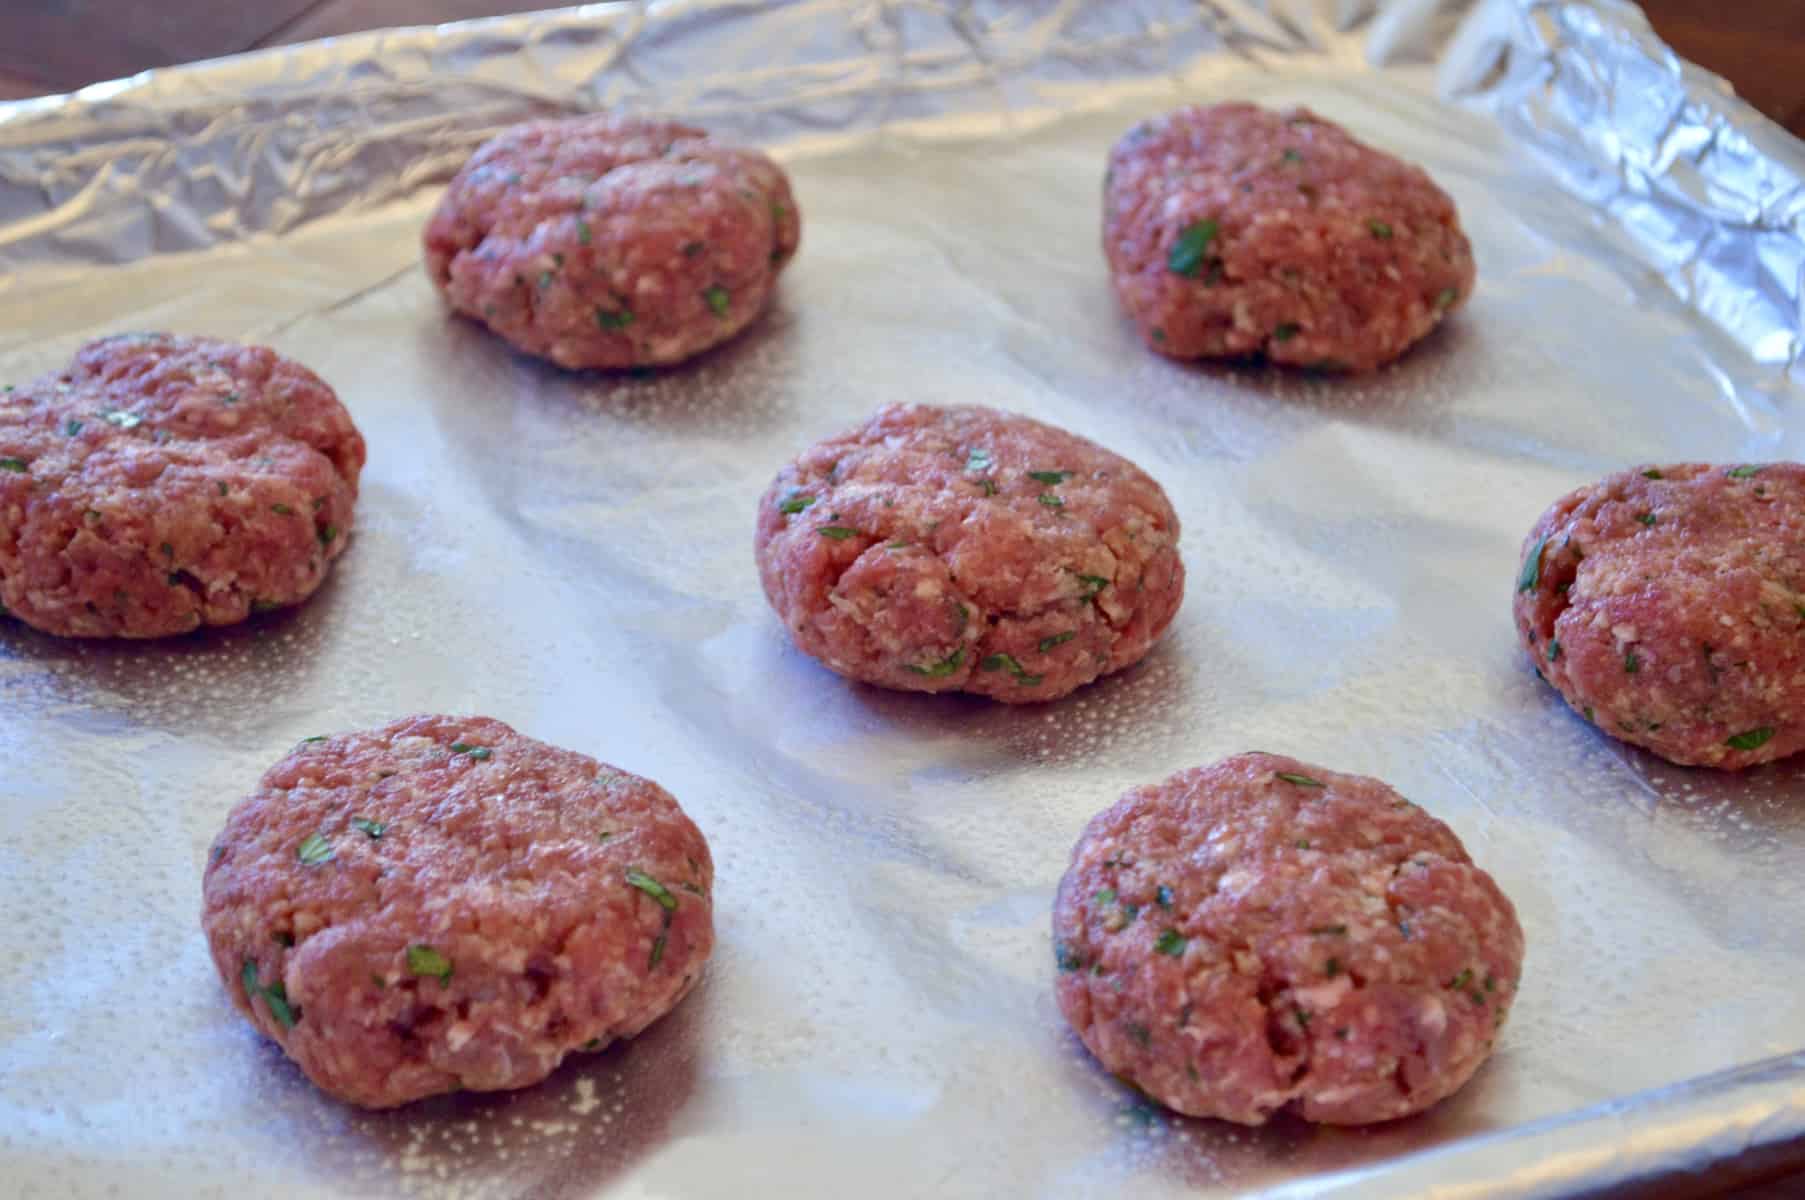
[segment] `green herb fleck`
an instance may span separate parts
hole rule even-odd
[[[1651,526],[1655,525],[1657,520],[1656,515],[1651,512],[1637,515],[1637,520],[1642,524],[1646,526]]]
[[[1156,894],[1156,900],[1161,908],[1169,910],[1173,907],[1173,893],[1169,887],[1162,884],[1157,887]]]
[[[373,840],[379,840],[386,831],[386,824],[381,822],[362,817],[354,817],[351,822],[353,827],[369,836]]]
[[[264,989],[264,997],[272,1015],[284,1029],[292,1029],[296,1023],[297,1015],[288,1003],[284,986],[280,981]]]
[[[678,904],[677,898],[659,882],[641,871],[634,869],[627,872],[625,878],[628,883],[649,895],[666,911],[675,910]]]
[[[1049,485],[1058,485],[1068,478],[1073,472],[1065,471],[1031,471],[1027,473],[1029,477],[1039,482]]]
[[[1206,219],[1192,224],[1184,229],[1174,244],[1168,258],[1168,267],[1174,273],[1188,277],[1194,276],[1204,260],[1206,251],[1218,232],[1218,223],[1212,219]]]
[[[1640,669],[1641,663],[1637,654],[1633,650],[1626,653],[1624,659],[1624,669],[1627,674],[1636,674]]]
[[[335,525],[328,524],[319,531],[318,536],[320,542],[322,546],[329,546],[337,537],[338,531]]]
[[[447,985],[453,973],[453,964],[447,957],[429,945],[417,944],[408,947],[405,955],[406,965],[410,973],[417,976],[437,978],[442,985]]]
[[[980,447],[972,449],[969,453],[965,468],[966,472],[983,472],[988,470],[995,464],[991,451],[985,448]]]
[[[1307,1029],[1311,1019],[1311,1014],[1306,1010],[1300,1006],[1294,1006],[1294,1015],[1300,1028]]]
[[[1164,330],[1160,328],[1154,328],[1151,335],[1154,342],[1159,343],[1163,343],[1167,340],[1167,336]]]
[[[727,290],[716,284],[703,291],[703,295],[709,307],[717,317],[726,317],[731,299]]]
[[[1297,786],[1320,789],[1327,787],[1324,783],[1306,775],[1287,772],[1278,772],[1275,777],[1280,780]]]
[[[1327,960],[1324,966],[1324,972],[1325,976],[1332,979],[1338,976],[1341,972],[1342,967],[1338,958],[1332,957]]]
[[[602,1038],[599,1037],[591,1039],[583,1044],[580,1049],[586,1052],[592,1052],[600,1050],[605,1044]]]
[[[779,512],[788,515],[792,515],[802,512],[815,502],[815,497],[804,493],[792,492],[781,501],[778,506]]]
[[[1083,966],[1082,961],[1077,952],[1071,947],[1063,942],[1055,943],[1055,951],[1056,963],[1059,971],[1066,972],[1077,970]]]
[[[289,506],[285,504],[272,504],[270,507],[272,512],[284,516],[290,516],[294,515],[294,510]]]
[[[630,326],[634,320],[634,314],[629,310],[624,309],[616,310],[610,310],[598,307],[595,311],[595,318],[599,327],[605,330],[619,330]]]
[[[314,735],[301,739],[300,744],[304,745],[323,741],[327,740],[327,735]]]
[[[226,394],[223,398],[223,404],[230,405],[237,403],[241,397],[240,392],[234,391]]]
[[[1550,536],[1545,533],[1531,549],[1521,569],[1518,584],[1518,592],[1529,592],[1535,590],[1539,583],[1542,553]]]
[[[1047,652],[1076,636],[1075,631],[1068,631],[1041,639],[1038,645],[1038,650],[1043,653]]]
[[[1288,148],[1283,151],[1282,157],[1282,161],[1295,164],[1303,162],[1303,155],[1297,150],[1293,148]]]
[[[1435,300],[1436,307],[1445,309],[1453,304],[1459,297],[1458,289],[1448,288],[1441,291],[1437,296]]]
[[[1730,478],[1749,478],[1760,472],[1764,467],[1757,465],[1741,465],[1726,472]]]
[[[939,661],[926,664],[908,664],[908,670],[916,674],[932,678],[941,678],[949,676],[956,672],[964,660],[965,650],[962,646],[957,648],[947,657]]]
[[[1273,334],[1274,340],[1281,343],[1290,340],[1300,331],[1301,327],[1294,323],[1283,323],[1275,328]]]
[[[224,482],[217,483],[218,494],[222,497],[228,495],[229,489],[229,485]]]
[[[585,221],[578,220],[578,239],[580,244],[587,245],[591,243],[592,239],[592,231],[590,225]]]
[[[1772,727],[1761,727],[1732,736],[1726,740],[1726,745],[1734,749],[1746,751],[1756,749],[1771,739],[1777,731]]]
[[[81,421],[71,419],[65,426],[65,434],[71,437],[75,436],[81,432],[85,424]]]
[[[1547,652],[1547,657],[1550,662],[1557,661],[1560,655],[1561,649],[1560,643],[1558,639],[1552,639],[1549,644]]]
[[[1040,503],[1044,506],[1056,509],[1062,509],[1064,506],[1064,502],[1060,497],[1049,492],[1042,492],[1038,498]]]
[[[1365,224],[1374,238],[1381,240],[1390,240],[1394,234],[1390,224],[1378,219],[1368,219]]]
[[[843,540],[856,536],[858,531],[849,527],[832,525],[826,525],[817,528],[816,532],[822,536],[834,540]]]
[[[648,962],[648,969],[656,968],[662,960],[666,947],[668,934],[667,930],[661,930],[653,943]]]
[[[985,657],[980,664],[981,669],[986,671],[1005,670],[1015,677],[1019,685],[1032,687],[1039,685],[1044,679],[1043,675],[1029,674],[1013,656],[1005,653],[999,653]]]
[[[1309,850],[1312,844],[1309,839],[1299,839],[1295,844],[1296,848],[1302,850]]]
[[[1161,933],[1155,942],[1154,948],[1156,952],[1174,957],[1181,956],[1189,942],[1174,929],[1168,928]]]
[[[1658,470],[1653,468],[1645,470],[1641,473],[1645,478],[1653,480],[1660,480],[1664,478],[1663,474]]]
[[[1311,928],[1310,933],[1315,936],[1340,936],[1348,934],[1348,926],[1344,924],[1335,924],[1333,925],[1322,926]]]
[[[26,473],[29,467],[25,460],[14,457],[8,457],[0,459],[0,470],[18,473]]]
[[[1466,988],[1473,975],[1471,968],[1465,968],[1444,986],[1454,990],[1461,990]]]
[[[549,287],[555,275],[554,271],[549,269],[541,271],[537,281],[537,288],[542,291]]]
[[[316,831],[303,840],[297,850],[297,858],[304,865],[318,865],[330,860],[335,856],[329,840]]]
[[[1077,579],[1085,586],[1085,590],[1081,593],[1080,599],[1089,599],[1094,597],[1104,589],[1110,582],[1107,578],[1092,575],[1078,574]]]
[[[1104,888],[1094,893],[1094,902],[1100,906],[1106,906],[1116,901],[1117,893],[1114,888]]]
[[[990,479],[986,478],[979,481],[979,485],[984,496],[989,497],[995,496],[998,492],[998,486]]]

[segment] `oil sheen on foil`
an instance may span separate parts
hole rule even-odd
[[[0,108],[0,378],[23,382],[100,333],[158,328],[268,342],[333,383],[370,441],[354,544],[311,604],[240,628],[153,644],[69,644],[0,623],[0,1174],[12,1195],[594,1197],[1351,1194],[1537,1196],[1701,1163],[1805,1132],[1805,783],[1795,762],[1729,776],[1672,767],[1609,741],[1570,713],[1516,650],[1508,607],[1522,533],[1555,496],[1627,463],[1800,458],[1801,148],[1658,45],[1632,6],[1614,1],[1129,3],[837,2],[757,6],[697,1],[581,10],[305,45]],[[663,782],[707,832],[718,860],[719,949],[702,987],[651,1031],[518,1094],[443,1099],[372,1117],[325,1100],[229,1007],[197,923],[203,856],[228,807],[296,740],[423,710],[479,712]],[[1082,824],[1128,786],[1253,747],[1379,776],[1449,822],[1518,904],[1530,947],[1520,998],[1494,1060],[1456,1097],[1421,1118],[1356,1132],[1281,1120],[1258,1132],[1164,1115],[1101,1072],[1066,1031],[1051,998],[1050,896]],[[1134,459],[1164,483],[1181,514],[1190,592],[1170,636],[1142,666],[1042,708],[880,692],[844,682],[792,650],[762,597],[749,551],[755,498],[788,455],[889,401],[990,404],[1063,425]],[[1145,352],[1114,304],[1097,241],[1105,151],[1139,117],[1184,103],[1234,98],[1309,106],[1428,169],[1457,199],[1481,266],[1474,303],[1395,367],[1358,379],[1167,362]],[[441,308],[419,264],[418,231],[442,181],[480,138],[517,118],[602,105],[674,114],[770,147],[792,172],[806,225],[775,309],[738,341],[684,368],[643,375],[570,375],[525,359]]]

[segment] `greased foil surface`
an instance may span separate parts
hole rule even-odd
[[[304,45],[0,108],[0,378],[24,381],[98,334],[151,327],[268,342],[335,385],[370,441],[354,544],[311,604],[236,629],[151,644],[67,644],[0,622],[0,1185],[17,1196],[849,1196],[1559,1195],[1681,1171],[1805,1135],[1805,764],[1727,775],[1672,767],[1606,739],[1571,714],[1516,650],[1508,609],[1523,531],[1566,489],[1638,461],[1800,459],[1805,151],[1655,41],[1635,8],[1612,0],[1033,3],[829,0],[768,6],[698,2],[598,7]],[[367,1116],[324,1099],[229,1007],[197,927],[203,857],[229,806],[296,740],[421,710],[478,711],[665,783],[709,835],[718,863],[719,948],[702,987],[637,1041],[571,1061],[542,1087]],[[1382,777],[1449,822],[1518,904],[1530,947],[1519,1000],[1494,1060],[1455,1098],[1420,1118],[1357,1132],[1280,1121],[1259,1132],[1164,1115],[1101,1072],[1067,1032],[1053,1004],[1050,896],[1083,823],[1128,786],[1253,747]],[[788,455],[891,400],[985,403],[1062,424],[1135,459],[1165,484],[1182,516],[1190,594],[1168,638],[1143,665],[1045,707],[885,693],[846,683],[793,651],[763,600],[749,552],[755,498]],[[1430,170],[1458,201],[1482,271],[1473,305],[1393,369],[1353,379],[1161,361],[1140,348],[1112,299],[1097,242],[1105,150],[1143,114],[1228,97],[1311,106]],[[441,182],[480,138],[520,117],[603,105],[676,114],[773,148],[795,177],[805,236],[774,310],[738,341],[686,367],[642,376],[569,375],[524,359],[440,307],[420,267],[416,236]]]

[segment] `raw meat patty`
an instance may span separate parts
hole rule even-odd
[[[491,719],[417,715],[375,730],[307,740],[265,774],[257,790],[233,809],[205,870],[203,923],[216,967],[234,1003],[323,1090],[355,1104],[382,1109],[443,1092],[519,1088],[544,1079],[569,1054],[636,1034],[676,1005],[695,983],[712,948],[712,861],[704,838],[670,795],[650,781],[528,738]]]
[[[861,427],[812,447],[781,471],[760,502],[755,551],[766,596],[801,649],[840,674],[884,687],[918,691],[968,691],[1010,702],[1045,701],[1141,660],[1171,621],[1182,599],[1184,574],[1177,550],[1179,522],[1162,488],[1133,464],[1085,439],[1026,418],[985,408],[897,405],[882,409]]]
[[[1336,125],[1302,109],[1279,114],[1244,102],[1185,108],[1135,127],[1113,149],[1106,179],[1103,241],[1117,295],[1152,349],[1175,358],[1264,356],[1272,361],[1331,370],[1368,370],[1400,356],[1470,296],[1476,268],[1452,201],[1421,169],[1361,144]]]
[[[1737,769],[1795,754],[1805,747],[1805,466],[1793,463],[1717,466],[1701,464],[1650,466],[1617,473],[1558,500],[1529,531],[1512,604],[1519,637],[1537,670],[1578,711],[1610,734],[1678,763]]]
[[[250,612],[299,603],[315,591],[347,544],[365,451],[363,439],[333,391],[312,372],[266,348],[163,334],[129,334],[89,342],[66,370],[0,393],[0,610],[53,635],[84,637],[158,637],[242,621]]]
[[[1334,773],[1284,757],[1252,752],[1136,789],[1088,824],[1059,887],[1053,916],[1059,1006],[1087,1048],[1109,1069],[1159,1102],[1186,1114],[1259,1125],[1284,1107],[1311,1121],[1338,1124],[1372,1123],[1416,1113],[1458,1090],[1489,1055],[1515,995],[1525,944],[1512,905],[1446,826],[1375,779]]]
[[[767,306],[779,271],[796,252],[800,219],[785,173],[762,153],[712,141],[703,130],[673,122],[594,115],[521,124],[485,143],[453,179],[424,233],[430,276],[454,309],[479,320],[516,348],[568,368],[614,368],[675,363],[733,337]]]

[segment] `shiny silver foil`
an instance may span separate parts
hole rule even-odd
[[[0,379],[24,380],[98,334],[149,327],[267,341],[337,387],[370,441],[354,544],[311,604],[240,628],[152,644],[69,644],[0,622],[0,1186],[20,1196],[1169,1196],[1548,1196],[1691,1170],[1805,1135],[1805,783],[1795,762],[1732,776],[1669,766],[1599,735],[1539,682],[1515,645],[1508,608],[1522,533],[1565,490],[1632,462],[1800,458],[1802,149],[1655,41],[1634,7],[1616,0],[1077,2],[832,0],[769,6],[699,1],[588,9],[307,44],[0,108]],[[662,781],[699,821],[717,853],[720,948],[700,989],[637,1041],[569,1063],[541,1087],[364,1115],[322,1097],[229,1007],[197,928],[202,861],[228,807],[298,739],[422,710],[476,711]],[[1067,1032],[1053,1004],[1049,900],[1083,822],[1128,786],[1253,747],[1382,777],[1449,822],[1518,904],[1531,948],[1520,999],[1493,1061],[1457,1096],[1422,1117],[1362,1131],[1278,1121],[1262,1131],[1170,1117],[1106,1076]],[[890,400],[990,403],[1064,425],[1135,459],[1165,484],[1183,518],[1190,593],[1169,637],[1142,666],[1041,708],[879,692],[840,680],[792,650],[762,598],[749,551],[755,498],[788,455]],[[1311,106],[1430,170],[1457,198],[1481,265],[1474,304],[1394,368],[1352,379],[1162,361],[1143,350],[1115,306],[1096,241],[1105,150],[1136,118],[1186,102],[1237,98]],[[523,116],[604,105],[677,114],[771,147],[794,174],[806,229],[775,309],[738,341],[683,368],[638,376],[570,375],[525,359],[440,307],[419,265],[417,235],[442,180],[484,135]]]

